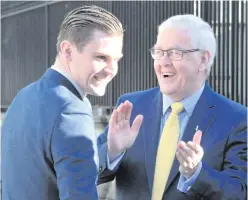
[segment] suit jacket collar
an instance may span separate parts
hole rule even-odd
[[[145,138],[144,138],[146,166],[148,180],[150,192],[152,193],[153,180],[158,142],[159,135],[160,131],[160,127],[162,111],[162,95],[159,89],[155,97],[151,101],[149,108],[145,114],[147,116],[144,122],[145,122],[143,127],[144,131]],[[186,142],[192,141],[196,126],[203,132],[202,143],[204,143],[204,135],[207,131],[208,127],[210,126],[213,121],[215,117],[215,113],[214,111],[215,105],[213,101],[214,93],[208,84],[206,83],[202,94],[199,100],[196,105],[191,117],[185,130],[183,136],[182,140]],[[179,170],[179,163],[176,158],[175,158],[167,183],[165,190],[166,191],[172,182],[176,177],[179,173],[178,168]]]
[[[47,70],[43,76],[43,77],[52,81],[58,85],[61,85],[65,87],[69,90],[81,100],[83,100],[81,96],[78,91],[70,81],[64,76],[60,73],[50,68],[48,69]]]

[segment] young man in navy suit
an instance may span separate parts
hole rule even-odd
[[[168,19],[159,26],[156,44],[151,49],[151,55],[154,60],[154,67],[160,87],[122,95],[118,100],[117,106],[104,133],[100,136],[98,142],[101,152],[106,152],[101,157],[103,165],[99,180],[99,184],[110,181],[116,178],[116,200],[195,200],[209,199],[214,200],[243,200],[247,198],[247,109],[243,106],[214,92],[206,81],[211,70],[216,51],[216,41],[213,31],[209,25],[200,18],[192,15],[178,15]],[[138,127],[144,117],[141,128]]]
[[[94,125],[91,104],[85,95],[89,94],[99,96],[104,95],[106,86],[117,73],[118,62],[122,56],[123,30],[121,22],[114,16],[104,9],[96,6],[83,6],[73,10],[66,15],[61,25],[57,41],[57,55],[54,65],[44,73],[40,79],[22,89],[14,99],[7,111],[2,126],[2,200],[94,200],[98,199],[96,183],[99,167],[99,163]]]

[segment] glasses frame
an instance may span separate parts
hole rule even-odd
[[[165,53],[166,53],[168,58],[173,61],[179,61],[183,59],[184,55],[184,54],[189,53],[201,51],[203,50],[196,48],[198,49],[190,49],[186,50],[178,49],[170,49],[166,50],[154,48],[150,48],[149,50],[153,59],[156,60],[160,60],[164,58],[165,57]],[[181,52],[182,54],[181,58],[179,59],[171,59],[169,55],[168,54],[169,50],[170,51],[172,50],[176,50]],[[155,50],[159,50],[163,52],[163,56],[160,58],[154,58],[153,53],[151,53]]]

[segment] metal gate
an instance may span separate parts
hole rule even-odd
[[[44,72],[49,67],[53,64],[56,53],[56,39],[60,25],[66,12],[80,5],[88,5],[95,4],[103,7],[115,14],[123,23],[125,30],[124,47],[123,51],[124,57],[120,62],[119,71],[117,76],[111,84],[107,87],[107,91],[105,97],[97,97],[89,96],[93,105],[106,106],[114,106],[117,99],[123,93],[146,89],[157,86],[157,82],[153,67],[153,63],[148,49],[155,43],[157,30],[157,26],[164,20],[172,15],[190,13],[201,17],[213,27],[217,40],[217,56],[209,78],[209,82],[213,89],[229,98],[230,98],[248,107],[247,90],[248,66],[247,59],[248,55],[247,46],[247,14],[248,6],[246,1],[198,1],[85,1],[80,2],[76,1],[69,1],[57,2],[50,1],[44,2],[40,1],[22,2],[18,1],[14,2],[1,1],[1,23],[2,27],[1,32],[2,36],[1,49],[2,54],[1,65],[1,108],[7,108],[19,90],[26,85],[38,79]]]

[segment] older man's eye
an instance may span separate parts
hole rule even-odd
[[[160,50],[154,50],[154,54],[157,55],[162,55],[164,53]]]
[[[176,55],[180,55],[181,53],[181,51],[179,50],[170,50],[166,52],[168,53],[167,54],[170,56]]]
[[[174,51],[173,50],[169,50],[168,52],[167,50],[167,55],[169,56],[173,56],[174,55]]]

